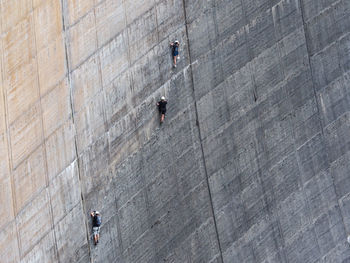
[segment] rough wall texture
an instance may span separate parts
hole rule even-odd
[[[350,262],[350,248],[346,241],[350,226],[350,0],[65,0],[0,0],[1,49],[0,108],[0,262],[296,262]],[[91,209],[99,209],[103,216],[100,244],[94,248],[91,238],[91,222],[88,214]],[[161,95],[169,97],[168,112],[165,123],[161,128],[155,104]],[[181,42],[181,58],[176,69],[172,68],[169,42],[176,38]]]

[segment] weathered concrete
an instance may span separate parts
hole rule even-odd
[[[108,0],[0,0],[1,49],[0,110],[0,262],[297,262],[350,262],[350,248],[345,239],[350,232],[350,90],[350,1],[346,0]],[[90,212],[93,208],[100,210],[103,216],[100,242],[97,247],[92,246]],[[165,123],[161,127],[155,105],[161,94],[170,99]],[[173,70],[169,43],[176,38],[181,42],[181,57],[177,68]]]
[[[198,12],[198,8],[193,9],[189,0],[188,4],[189,38],[192,63],[197,62],[192,68],[201,136],[207,168],[223,258],[225,262],[346,262],[350,260],[350,250],[345,241],[350,222],[348,201],[350,177],[346,165],[348,157],[349,113],[349,49],[350,1],[207,1],[208,5]]]

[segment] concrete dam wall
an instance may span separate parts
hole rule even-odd
[[[0,100],[0,262],[80,262],[154,263],[159,262],[266,262],[350,262],[350,246],[346,241],[350,228],[350,0],[0,0],[1,57]],[[102,213],[101,242],[95,247],[92,240],[90,211],[96,209]],[[168,109],[164,124],[160,125],[156,103],[163,94],[168,100]],[[180,42],[180,59],[174,69],[169,44],[177,38]]]

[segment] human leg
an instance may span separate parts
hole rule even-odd
[[[97,244],[99,242],[100,234],[99,236],[100,228],[101,227],[98,227],[96,236],[96,240]]]
[[[93,232],[94,244],[96,245],[98,241],[98,234],[99,236],[98,231],[98,227],[93,227]]]

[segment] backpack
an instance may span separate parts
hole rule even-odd
[[[96,215],[94,219],[96,219],[94,221],[94,225],[98,227],[100,227],[101,223],[102,225],[102,220],[100,215]]]

